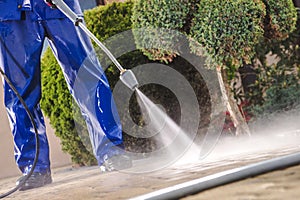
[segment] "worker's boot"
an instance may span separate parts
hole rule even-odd
[[[33,172],[33,173],[25,182],[20,188],[19,190],[22,191],[35,188],[41,187],[47,184],[48,184],[52,183],[52,179],[51,174],[50,172],[44,173]],[[18,185],[22,183],[25,180],[26,176],[24,175],[17,180],[16,185]]]
[[[124,154],[119,154],[121,155],[116,155],[109,158],[105,158],[102,166],[100,166],[100,170],[103,172],[109,171],[122,170],[127,169],[131,167],[132,167],[132,159],[128,156]]]

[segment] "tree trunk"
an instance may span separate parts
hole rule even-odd
[[[105,0],[96,0],[96,4],[97,6],[100,5],[105,5]]]
[[[293,0],[294,5],[296,8],[300,8],[300,0]]]
[[[221,67],[217,67],[217,71],[218,79],[220,86],[222,94],[223,100],[225,101],[226,105],[227,108],[233,123],[236,129],[236,135],[244,134],[251,135],[249,128],[246,122],[244,117],[242,115],[233,96],[228,83],[227,75],[225,70],[224,69],[223,71]]]

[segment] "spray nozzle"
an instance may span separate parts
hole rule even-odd
[[[137,80],[134,74],[131,70],[123,70],[120,75],[120,79],[126,86],[132,90],[136,90],[134,89],[138,87],[138,85],[139,85]]]

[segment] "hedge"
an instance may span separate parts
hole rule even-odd
[[[264,32],[263,27],[263,21],[265,14],[265,6],[261,1],[238,0],[218,1],[220,0],[202,0],[199,4],[197,13],[195,15],[192,26],[192,37],[202,45],[211,59],[209,66],[236,66],[238,67],[242,66],[243,62],[249,63],[254,53],[254,47],[262,37]]]
[[[272,0],[263,0],[263,1],[266,6],[266,14],[267,14],[264,21],[265,25],[264,29],[265,33],[265,35],[264,35],[267,39],[278,40],[286,39],[290,33],[291,33],[295,30],[296,26],[297,16],[297,12],[292,0],[284,0],[280,1]]]
[[[162,60],[166,62],[171,62],[178,54],[176,46],[178,41],[176,31],[183,33],[188,31],[192,17],[193,10],[194,6],[200,0],[139,0],[135,2],[132,19],[135,40],[138,48],[143,50],[144,54],[148,56],[152,60]]]
[[[247,64],[254,65],[256,57],[265,57],[270,51],[275,49],[269,48],[271,44],[276,43],[287,38],[292,31],[295,30],[296,12],[292,0],[274,1],[276,0],[229,0],[225,1],[215,0],[210,0],[162,1],[136,0],[135,11],[133,14],[133,27],[141,29],[146,29],[150,27],[158,29],[166,29],[173,33],[172,30],[178,31],[190,37],[190,50],[197,55],[207,55],[206,63],[209,68],[219,67],[223,71],[222,75],[227,76],[224,82],[228,87],[231,78],[235,76],[238,68]],[[179,44],[176,37],[170,38],[150,29],[148,31],[135,33],[137,46],[143,50],[150,59],[170,62],[181,53],[177,51]],[[177,6],[178,10],[172,10],[173,1]],[[235,88],[227,87],[228,93]],[[175,49],[175,51],[167,51],[164,49]],[[172,22],[177,22],[177,25],[173,25]],[[160,39],[155,40],[155,37]],[[282,47],[276,46],[280,49]]]
[[[249,110],[259,117],[264,117],[267,115],[271,115],[279,112],[291,110],[300,106],[300,86],[299,82],[300,76],[300,49],[298,45],[300,40],[300,21],[298,18],[296,29],[288,35],[287,39],[281,39],[277,41],[270,42],[269,40],[266,40],[257,47],[254,61],[260,64],[255,67],[257,78],[256,82],[251,86],[249,95],[247,93],[247,99],[251,102],[252,106]],[[278,62],[271,64],[267,61],[268,57],[265,55],[270,55],[270,51],[272,56],[276,56]]]
[[[176,35],[172,38],[168,38],[169,35],[165,36],[156,30],[157,29],[175,30],[187,35],[200,44],[195,46],[195,42],[191,42],[191,50],[195,53],[199,53],[199,48],[204,47],[206,54],[211,59],[207,59],[209,67],[220,66],[236,68],[250,62],[255,53],[255,46],[265,39],[279,40],[284,39],[295,29],[295,26],[297,13],[292,0],[285,0],[281,1],[271,0],[253,0],[249,1],[243,0],[230,0],[226,1],[212,0],[178,0],[174,1],[168,0],[159,1],[141,0],[137,0],[134,6],[134,10],[132,19],[133,23],[133,28],[155,28],[152,33],[150,29],[147,32],[136,32],[135,35],[138,48],[142,49],[149,58],[155,60],[170,61],[180,53],[178,52],[169,52],[163,49],[175,49],[176,42]],[[158,49],[147,48],[147,46],[152,47],[158,47]],[[160,38],[156,41],[154,38]],[[200,53],[204,53],[201,49]]]

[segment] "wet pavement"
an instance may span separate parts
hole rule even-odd
[[[115,172],[101,173],[98,167],[91,167],[73,168],[69,166],[63,168],[53,169],[53,183],[44,187],[21,192],[19,191],[6,198],[18,200],[30,199],[34,200],[53,199],[61,200],[70,199],[74,200],[89,199],[127,199],[141,195],[160,189],[219,172],[276,157],[286,155],[300,151],[300,135],[292,136],[278,136],[264,140],[258,137],[254,139],[236,138],[229,138],[222,139],[211,154],[206,158],[202,160],[197,160],[193,154],[188,155],[175,164],[169,167],[149,173],[138,174],[119,172]],[[191,196],[186,199],[284,199],[276,196],[274,192],[286,194],[290,192],[286,199],[292,199],[299,193],[300,173],[300,166],[284,171],[273,172],[270,176],[268,174],[202,192],[199,196]],[[18,177],[14,177],[0,180],[0,193],[4,193],[14,186],[15,181]],[[263,193],[270,193],[270,196],[262,196]]]

